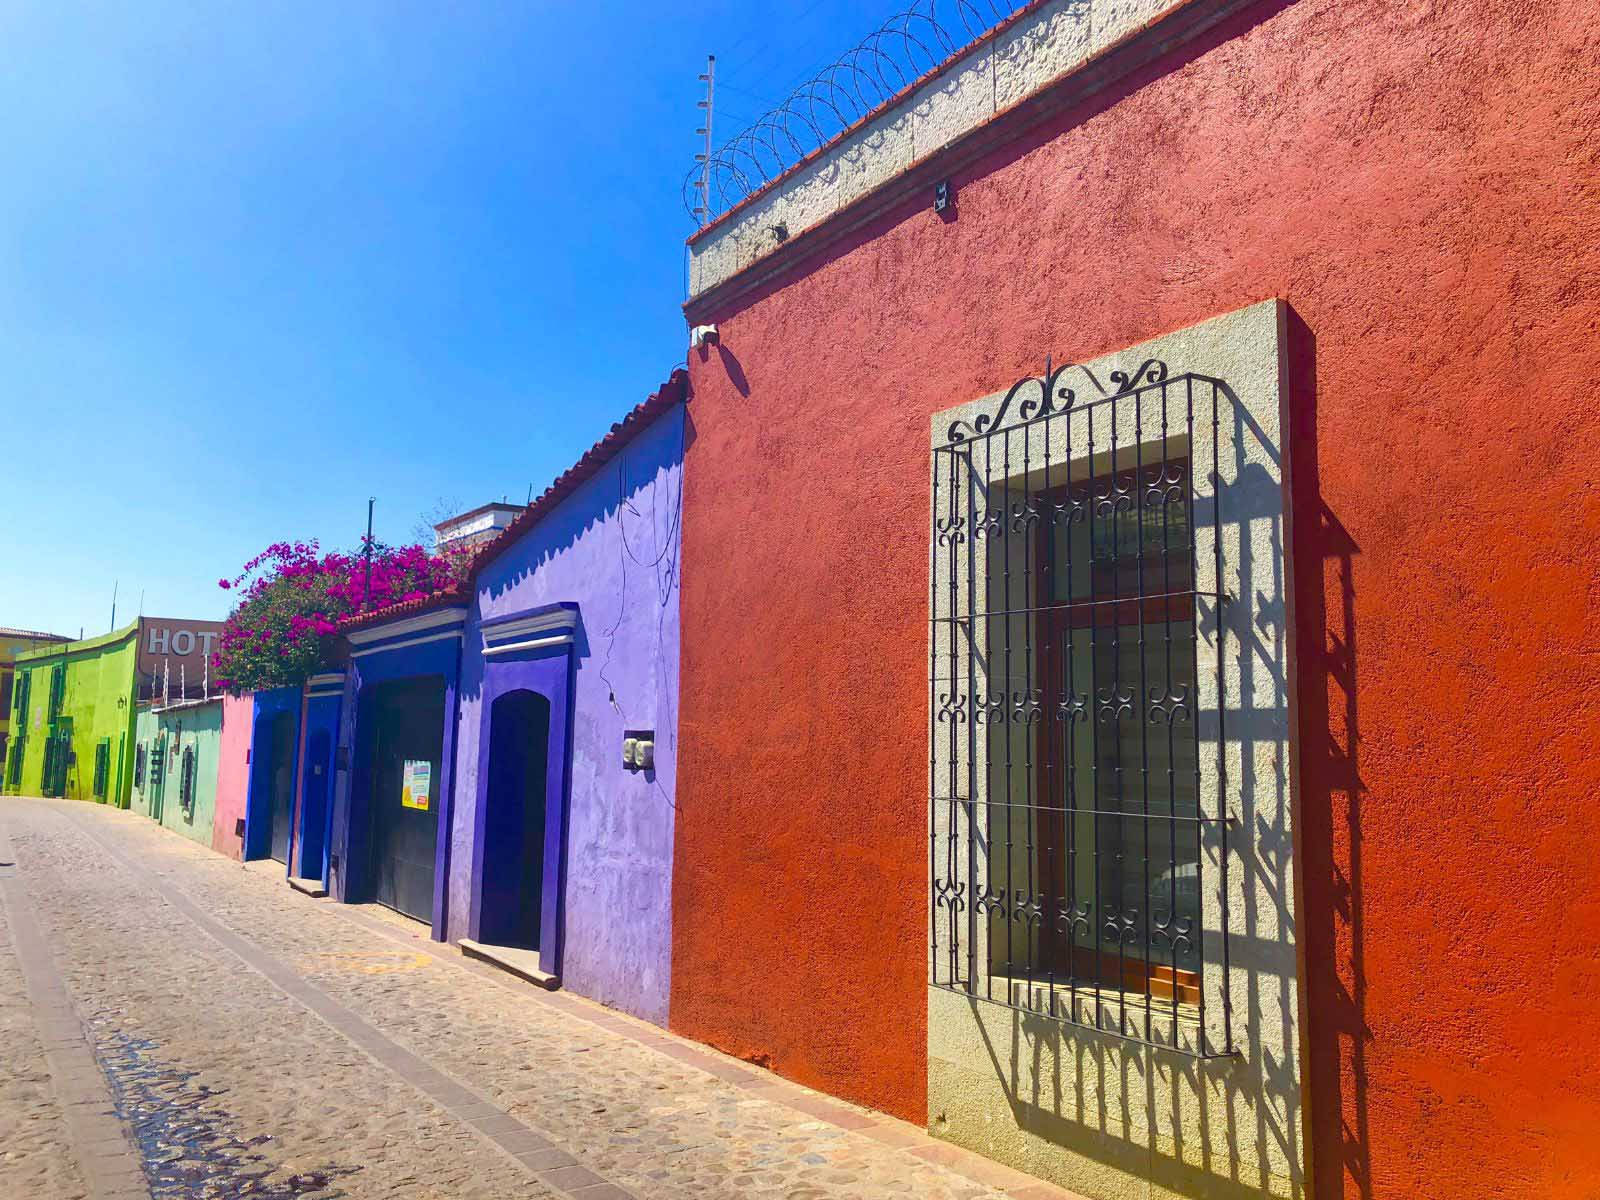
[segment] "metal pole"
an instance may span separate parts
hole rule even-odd
[[[367,528],[364,550],[365,564],[364,576],[363,611],[369,610],[371,605],[370,588],[371,574],[373,513],[375,502],[375,497],[369,497],[369,506]]]
[[[710,188],[713,135],[714,75],[715,55],[708,55],[706,72],[699,76],[699,80],[706,83],[706,99],[697,102],[697,107],[705,110],[704,125],[695,131],[704,137],[704,151],[695,157],[701,165],[701,177],[696,186],[700,194],[700,205],[698,215],[703,226],[709,222],[711,215],[711,199]]]

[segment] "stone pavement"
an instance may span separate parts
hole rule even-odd
[[[314,900],[288,889],[277,864],[236,864],[131,814],[83,803],[6,798],[0,804],[0,1198],[247,1197],[274,1200],[364,1197],[469,1198],[569,1196],[585,1200],[680,1200],[904,1197],[919,1200],[1070,1200],[1070,1194],[930,1138],[914,1126],[834,1100],[575,996],[545,992],[428,939],[423,927],[381,909]]]

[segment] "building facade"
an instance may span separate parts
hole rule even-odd
[[[250,696],[250,726],[244,822],[241,851],[245,860],[269,858],[285,865],[287,871],[294,839],[293,826],[301,749],[302,687],[282,687],[258,691]]]
[[[345,902],[376,902],[427,924],[435,941],[445,939],[450,839],[440,831],[448,830],[455,766],[456,715],[465,604],[458,601],[418,612],[381,610],[347,634],[351,652],[344,684],[339,744],[349,768],[338,776],[330,849],[330,895]]]
[[[289,877],[313,886],[308,890],[326,892],[331,881],[333,798],[338,759],[337,751],[345,683],[344,670],[323,672],[308,680],[302,694],[300,717],[301,732],[292,841],[287,863]]]
[[[501,502],[487,504],[452,517],[433,526],[437,551],[445,553],[468,552],[478,550],[495,540],[527,506]]]
[[[252,692],[239,695],[224,695],[221,699],[222,713],[216,795],[211,844],[214,850],[236,860],[243,860],[251,775],[251,764],[255,700]]]
[[[1571,282],[1594,275],[1599,198],[1572,164],[1591,162],[1595,35],[1583,7],[1260,2],[1037,3],[692,239],[688,324],[716,330],[690,358],[697,430],[685,459],[682,707],[675,856],[672,1027],[1092,1196],[1585,1196],[1598,1170],[1586,1131],[1600,1115],[1600,1022],[1585,998],[1597,933],[1583,848],[1595,775],[1591,714],[1553,721],[1553,696],[1587,694],[1600,511],[1588,498],[1596,424],[1569,411],[1596,369],[1600,301]]]
[[[11,735],[4,780],[6,793],[67,797],[127,807],[131,789],[138,623],[102,637],[63,643],[19,654],[16,659],[10,723]]]
[[[676,750],[678,557],[687,376],[681,371],[620,423],[478,556],[461,591],[366,614],[346,625],[350,651],[342,741],[350,767],[333,814],[331,893],[340,899],[378,901],[430,924],[432,933],[543,985],[563,987],[662,1024],[669,1003],[672,848]]]
[[[183,701],[161,708],[149,705],[139,707],[135,727],[130,808],[162,825],[210,848],[213,843],[225,709],[221,698],[207,700]]]
[[[22,653],[69,641],[65,636],[5,627],[0,627],[0,771],[6,762],[11,729],[12,700],[15,658]]]
[[[539,970],[565,988],[659,1024],[667,1023],[670,978],[672,845],[676,791],[680,507],[687,379],[680,371],[508,529],[474,566],[464,641],[449,932],[452,939],[537,953]]]

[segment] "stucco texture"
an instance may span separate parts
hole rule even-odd
[[[947,899],[934,913],[933,987],[929,993],[929,1126],[936,1134],[1091,1196],[1297,1196],[1303,1188],[1301,1039],[1294,912],[1296,907],[1287,593],[1290,580],[1281,420],[1286,310],[1268,300],[1090,361],[1057,379],[1080,392],[1074,406],[1045,419],[1021,423],[1001,392],[934,415],[930,432],[939,487],[928,534],[936,573],[930,648],[940,719],[930,723],[936,890]],[[1026,592],[1041,530],[1060,526],[1046,516],[1031,531],[1021,514],[1039,511],[1047,461],[1059,486],[1068,466],[1081,479],[1115,461],[1149,479],[1151,459],[1174,451],[1193,468],[1182,487],[1193,490],[1196,674],[1183,692],[1184,722],[1200,731],[1195,777],[1197,813],[1231,818],[1228,838],[1215,822],[1196,825],[1196,985],[1205,1003],[1186,1012],[1142,1009],[1142,990],[1057,990],[1046,976],[1011,970],[1024,921],[965,921],[968,896],[1017,897],[1022,913],[1034,885],[1028,829],[1012,816],[1048,802],[1049,786],[1031,772],[1032,726],[982,720],[993,698],[1014,710],[1040,696],[1027,617],[963,619],[970,612],[1006,613]],[[1159,361],[1174,377],[1120,397],[1095,399],[1094,383]],[[1160,656],[1141,650],[1131,680],[1140,723],[1161,719],[1143,698],[1160,690],[1141,675]],[[1100,927],[1122,902],[1095,889],[1075,890]],[[1185,1049],[1181,1054],[1086,1032],[1086,1025]],[[1068,911],[1050,890],[1041,923],[1056,927]],[[997,520],[1005,532],[974,537],[970,563],[964,529],[989,529]],[[949,797],[969,794],[979,802],[969,817]],[[994,1001],[1010,993],[1023,1000],[1021,1012]],[[949,431],[958,425],[975,434],[953,446]],[[976,434],[1005,409],[993,437]],[[1053,1005],[1077,1025],[1047,1019]],[[964,977],[953,968],[973,948]],[[1220,610],[1203,598],[1229,596]]]
[[[53,731],[70,735],[73,758],[66,771],[64,797],[94,801],[94,770],[96,747],[103,739],[109,742],[105,803],[126,808],[131,788],[132,738],[135,719],[134,672],[137,648],[137,623],[107,635],[28,652],[17,659],[13,688],[14,697],[24,674],[31,676],[27,721],[11,730],[12,741],[23,740],[20,786],[6,790],[34,796],[45,793],[43,777],[47,740]],[[53,727],[48,715],[52,670],[64,662],[65,680],[59,722]]]
[[[928,417],[1064,359],[1086,359],[1275,295],[1287,301],[1297,661],[1310,1168],[1315,1195],[1587,1197],[1600,1173],[1600,1019],[1589,825],[1600,769],[1592,656],[1600,638],[1600,501],[1591,482],[1600,436],[1586,400],[1600,361],[1600,144],[1600,38],[1586,4],[1277,1],[1249,8],[1194,44],[955,176],[956,217],[942,221],[921,196],[761,293],[690,316],[718,323],[721,344],[691,358],[697,435],[685,461],[683,706],[674,902],[673,1027],[845,1097],[921,1121],[925,1102]]]
[[[663,1025],[667,1022],[671,942],[671,882],[676,786],[680,513],[685,410],[678,405],[659,417],[611,462],[489,564],[478,576],[463,657],[449,928],[452,940],[468,935],[480,741],[488,735],[479,698],[484,668],[479,622],[565,602],[579,606],[571,703],[570,779],[560,973],[563,987]],[[624,730],[655,730],[655,770],[634,772],[623,769]]]
[[[220,699],[160,710],[142,708],[136,718],[135,747],[145,751],[146,766],[142,783],[136,779],[131,790],[131,810],[159,821],[164,826],[209,847],[213,845],[224,700]],[[192,805],[187,813],[181,801],[181,767],[185,750],[194,754],[194,791]],[[163,740],[167,766],[160,785],[155,785],[149,764],[159,736]]]
[[[244,821],[248,799],[250,766],[249,759],[253,729],[254,694],[223,697],[219,744],[215,810],[211,843],[214,850],[235,859],[243,859],[243,839],[237,823]]]

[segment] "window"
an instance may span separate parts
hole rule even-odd
[[[66,795],[68,771],[74,760],[70,724],[64,730],[48,733],[45,740],[43,771],[41,781],[41,790],[45,796],[58,797]]]
[[[18,672],[18,680],[14,692],[14,718],[13,723],[19,733],[25,729],[28,715],[32,673],[26,671]]]
[[[192,821],[194,815],[196,760],[193,746],[184,748],[181,761],[179,797],[181,810],[186,821]]]
[[[1141,469],[1104,475],[1042,497],[1046,508],[1067,518],[1049,523],[1050,536],[1038,538],[1035,664],[1045,712],[1081,715],[1036,726],[1039,805],[1025,833],[1034,851],[1029,870],[1043,893],[1065,898],[1067,921],[1042,925],[1041,938],[1005,945],[1003,970],[1051,971],[1066,978],[1152,991],[1162,998],[1198,999],[1198,787],[1195,727],[1188,710],[1194,689],[1195,617],[1187,460],[1175,457]]]
[[[973,997],[1202,1056],[1228,1052],[1226,922],[1216,876],[1225,853],[1217,641],[1201,631],[1216,628],[1221,555],[1211,515],[1218,503],[1215,420],[1223,384],[1200,376],[1169,377],[1152,359],[1096,396],[1074,397],[1054,376],[1022,382],[987,414],[958,418],[934,453],[930,705],[932,982]],[[1208,1002],[1222,1014],[1208,1023]]]
[[[150,786],[155,789],[161,785],[165,772],[165,758],[166,754],[165,739],[159,735],[155,741],[149,764]]]
[[[93,777],[93,797],[102,800],[106,798],[108,783],[110,747],[109,737],[98,741],[95,750]]]
[[[14,681],[14,672],[7,670],[0,674],[0,712],[9,714],[12,704]]]
[[[49,701],[47,720],[53,724],[60,718],[64,704],[66,677],[65,664],[56,664],[51,671]]]
[[[134,786],[141,789],[144,787],[146,766],[146,748],[144,743],[138,743],[136,747],[134,766]]]

